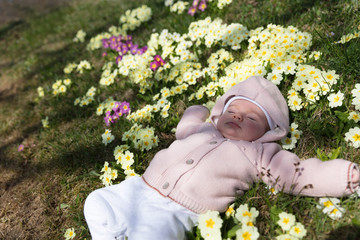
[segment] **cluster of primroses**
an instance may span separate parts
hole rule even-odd
[[[133,55],[137,54],[141,55],[147,50],[147,46],[141,47],[140,48],[138,44],[133,43],[131,35],[126,36],[122,36],[121,34],[117,36],[112,36],[109,38],[103,38],[102,41],[103,48],[113,50],[111,51],[117,52],[115,60],[117,65],[121,59],[122,61],[123,56],[129,53]],[[103,56],[105,56],[109,53],[105,52],[104,51]]]
[[[260,212],[254,207],[249,208],[248,204],[242,204],[235,210],[234,208],[235,204],[230,205],[223,218],[220,215],[218,211],[208,211],[205,213],[199,215],[197,228],[200,230],[201,237],[205,240],[220,240],[224,239],[222,235],[223,231],[222,230],[223,227],[229,227],[231,221],[234,226],[226,233],[227,239],[246,240],[254,240],[259,239],[260,235],[256,226],[256,219]],[[303,225],[299,222],[296,222],[295,215],[284,212],[278,214],[276,223],[281,227],[281,234],[276,237],[277,240],[294,239],[300,240],[306,236],[307,232]]]
[[[126,117],[127,113],[128,115],[130,111],[130,104],[127,102],[126,101],[120,102],[115,101],[114,106],[111,110],[107,111],[106,110],[106,115],[104,118],[104,119],[106,126],[110,126],[110,124],[114,123],[121,117]]]
[[[205,10],[208,6],[209,2],[217,2],[216,6],[220,9],[221,9],[225,8],[223,7],[232,3],[232,0],[193,0],[193,1],[191,5],[188,9],[187,14],[193,16],[199,11],[204,12]],[[184,11],[187,7],[189,3],[184,1],[165,0],[165,6],[170,7],[170,12],[175,12],[179,14],[183,13]]]

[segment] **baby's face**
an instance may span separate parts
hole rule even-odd
[[[265,115],[263,111],[255,104],[249,101],[240,99],[232,102],[226,110],[219,118],[217,124],[217,128],[222,134],[226,138],[234,140],[240,140],[253,141],[259,138],[265,134],[269,129],[268,123]]]

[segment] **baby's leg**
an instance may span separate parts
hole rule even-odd
[[[121,223],[121,219],[123,219],[122,214],[114,204],[115,204],[116,195],[112,194],[110,190],[114,190],[115,185],[110,188],[106,188],[98,189],[92,192],[87,198],[85,202],[84,209],[84,213],[86,221],[93,240],[100,239],[114,239],[119,236],[124,234],[126,228],[125,223]]]
[[[143,201],[139,202],[138,209],[139,209],[137,223],[129,225],[128,231],[130,240],[135,239],[147,240],[162,239],[170,240],[171,239],[181,240],[186,239],[186,231],[190,231],[197,223],[198,215],[185,208],[171,200],[160,195],[156,190],[146,187],[143,192]]]

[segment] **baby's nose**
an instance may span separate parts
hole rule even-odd
[[[237,120],[242,121],[242,116],[238,114],[239,115],[234,115],[233,118],[235,119],[239,119]]]

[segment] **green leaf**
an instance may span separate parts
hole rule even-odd
[[[349,114],[346,112],[335,111],[335,114],[338,119],[341,119],[339,120],[345,123],[346,123],[350,120],[348,120]]]
[[[88,174],[95,176],[100,176],[100,174],[93,170]]]
[[[318,157],[321,161],[325,161],[329,160],[328,156],[324,153],[318,148],[316,151],[317,155],[317,159]]]
[[[337,148],[332,150],[331,153],[328,154],[329,159],[332,160],[338,158],[339,155],[341,150],[341,147],[339,147]]]
[[[236,232],[242,227],[240,225],[236,225],[230,229],[227,233],[227,238],[231,238],[236,236]]]
[[[283,213],[283,210],[279,208],[275,205],[271,207],[270,210],[270,217],[273,222],[277,222],[279,219],[279,215],[282,211]]]

